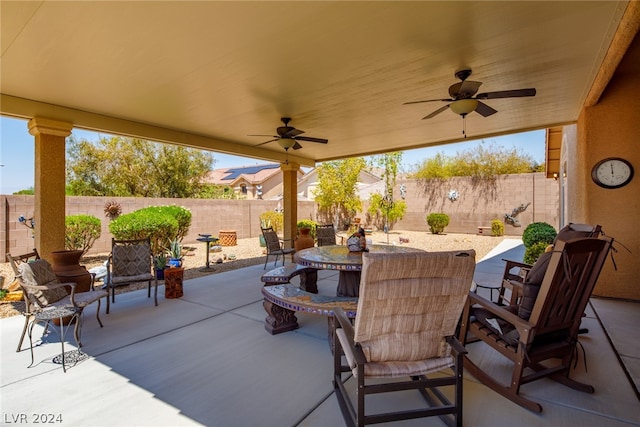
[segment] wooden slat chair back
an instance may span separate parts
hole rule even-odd
[[[364,253],[357,312],[354,327],[339,308],[335,310],[337,322],[334,337],[334,388],[347,425],[361,425],[422,417],[439,416],[450,425],[462,425],[462,356],[465,351],[455,337],[456,327],[469,293],[475,268],[475,250],[464,251],[392,254]],[[417,390],[426,399],[427,407],[385,414],[367,414],[365,410],[365,395],[373,393],[387,393],[401,390]],[[344,386],[343,372],[353,372],[357,382],[357,404],[354,406]],[[442,393],[445,387],[452,388],[453,403]],[[342,366],[341,354],[343,349],[349,366]],[[392,379],[384,384],[378,380],[367,382],[372,378]]]
[[[522,288],[528,273],[531,269],[532,265],[517,261],[504,259],[505,265],[502,282],[500,286],[499,293],[497,301],[499,305],[504,305],[517,304],[522,296]],[[554,245],[560,241],[566,241],[577,238],[598,237],[603,233],[600,225],[594,225],[579,223],[570,223],[559,231],[553,243]]]
[[[574,389],[592,393],[594,387],[569,379],[571,364],[577,342],[581,319],[611,247],[613,239],[603,236],[599,238],[582,238],[557,242],[552,253],[529,318],[525,318],[518,306],[502,307],[472,292],[463,313],[459,338],[464,345],[469,338],[479,339],[513,362],[510,384],[504,384],[492,376],[471,360],[472,352],[465,357],[465,366],[472,375],[491,388],[518,404],[532,411],[541,412],[543,406],[520,395],[520,386],[544,377],[548,377]]]

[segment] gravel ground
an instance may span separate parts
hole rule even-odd
[[[183,261],[183,267],[185,268],[184,279],[187,280],[211,274],[215,274],[249,266],[264,263],[265,250],[259,246],[258,237],[245,239],[238,239],[236,247],[222,247],[222,252],[210,252],[210,264],[215,269],[203,270],[206,262],[206,251],[203,243],[189,244],[184,245],[186,254]],[[400,237],[409,242],[401,244],[430,251],[442,251],[460,249],[475,249],[478,261],[505,238],[500,237],[466,234],[448,234],[434,235],[427,232],[403,231],[391,231],[389,235],[379,232],[375,232],[370,236],[373,244],[387,244],[387,239],[390,244],[400,244]],[[0,318],[8,317],[20,314],[24,307],[23,302],[10,302],[0,301]],[[106,261],[108,254],[99,254],[83,257],[82,262],[88,269],[101,265]],[[14,275],[9,263],[0,263],[0,275],[5,276],[5,287],[13,281]],[[118,288],[116,293],[123,293],[146,287],[146,282]],[[102,286],[100,281],[97,286]]]

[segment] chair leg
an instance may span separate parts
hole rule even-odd
[[[158,301],[157,297],[158,293],[158,286],[157,279],[155,279],[155,285],[154,296],[154,300],[155,306],[158,306]]]
[[[25,321],[21,335],[19,341],[18,346],[16,352],[20,352],[25,335],[27,331],[28,326],[30,317],[32,317],[29,315],[25,315]]]
[[[103,327],[103,323],[102,323],[100,318],[99,315],[101,304],[100,298],[99,300],[98,298],[97,303],[96,318],[101,328]],[[107,303],[108,301],[108,296],[107,298]]]

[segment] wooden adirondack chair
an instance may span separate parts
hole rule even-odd
[[[465,357],[464,366],[472,375],[491,388],[519,405],[536,412],[542,412],[542,406],[520,394],[521,385],[546,377],[583,392],[593,393],[594,387],[569,378],[571,362],[577,342],[581,319],[614,239],[605,236],[598,238],[580,238],[567,241],[558,241],[550,257],[537,297],[533,298],[529,318],[527,306],[500,306],[471,292],[462,317],[459,338],[463,345],[476,338],[487,344],[514,363],[510,384],[505,385],[482,369],[472,361],[473,345]]]

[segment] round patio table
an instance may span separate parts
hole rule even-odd
[[[347,246],[343,245],[329,245],[331,246],[312,247],[296,252],[294,259],[298,264],[309,267],[325,270],[339,270],[339,281],[337,291],[337,296],[354,297],[359,297],[359,286],[362,267],[362,252],[353,252],[349,251]],[[369,253],[402,253],[425,252],[421,249],[403,246],[389,245],[368,245]]]

